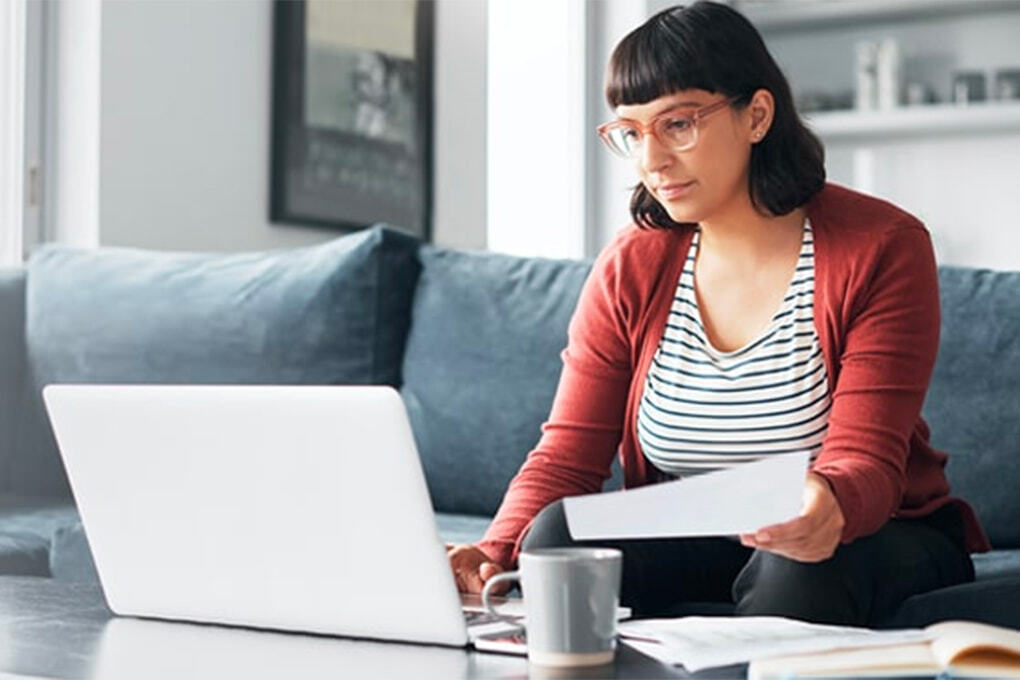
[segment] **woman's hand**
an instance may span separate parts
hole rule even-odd
[[[807,475],[803,499],[803,505],[800,516],[790,521],[762,528],[753,534],[740,535],[741,542],[744,546],[765,550],[801,562],[818,562],[830,558],[838,547],[845,523],[845,519],[829,484],[822,476],[812,472]]]
[[[493,576],[503,571],[501,566],[493,562],[482,551],[470,544],[452,544],[446,543],[446,550],[459,592],[467,593],[480,593],[486,581]],[[492,595],[503,595],[508,591],[510,583],[500,583],[492,589]]]

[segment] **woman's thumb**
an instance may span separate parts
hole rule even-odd
[[[497,574],[502,572],[501,567],[495,563],[491,562],[483,562],[479,568],[479,574],[482,580],[485,581]]]

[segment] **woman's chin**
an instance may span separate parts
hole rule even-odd
[[[667,204],[663,206],[667,214],[674,222],[683,223],[696,223],[700,221],[701,217],[701,211]]]

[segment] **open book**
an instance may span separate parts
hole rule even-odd
[[[911,675],[936,675],[942,673],[972,677],[1020,677],[1020,631],[979,623],[963,621],[949,621],[930,625],[923,630],[932,637],[929,641],[878,647],[863,647],[752,660],[748,672],[748,680],[766,680],[770,678],[857,677]]]

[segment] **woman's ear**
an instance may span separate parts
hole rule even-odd
[[[749,115],[749,127],[748,131],[750,143],[754,144],[762,140],[768,132],[774,116],[774,99],[772,93],[766,89],[759,89],[754,94],[747,108]]]

